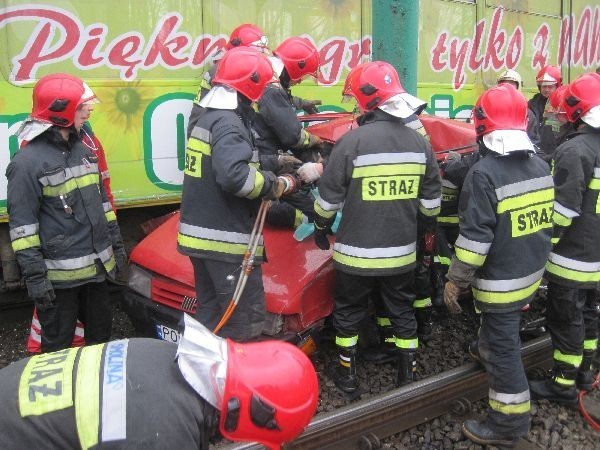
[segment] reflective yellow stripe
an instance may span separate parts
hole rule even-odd
[[[408,175],[423,175],[425,172],[425,164],[407,163],[401,163],[399,164],[390,164],[355,167],[352,174],[352,178],[374,177],[379,176]]]
[[[551,239],[551,243],[554,245],[558,243],[560,239],[559,237],[554,237],[552,238]]]
[[[186,247],[199,250],[203,250],[236,255],[244,255],[248,246],[247,244],[238,244],[215,241],[193,237],[187,236],[182,234],[178,234],[178,243],[183,246]],[[264,251],[264,246],[258,246],[256,252],[256,256],[262,256]]]
[[[333,258],[336,261],[342,264],[352,267],[370,269],[381,269],[398,268],[406,266],[416,261],[416,253],[414,252],[404,256],[388,258],[365,258],[350,256],[334,251]]]
[[[413,308],[424,308],[432,306],[432,302],[430,296],[426,298],[420,299],[416,299],[413,303]]]
[[[337,346],[344,347],[351,347],[357,345],[358,339],[358,335],[350,337],[343,338],[345,337],[336,336],[336,338],[335,342]]]
[[[409,339],[405,339],[397,338],[395,340],[396,347],[403,349],[417,349],[418,347],[418,338]]]
[[[34,356],[28,361],[21,375],[18,394],[20,417],[35,416],[64,409],[73,406],[73,394],[72,383],[74,362],[79,348],[70,348],[56,352]]]
[[[264,184],[264,177],[261,172],[257,170],[255,175],[254,186],[252,190],[246,197],[250,199],[253,199],[257,198],[260,194],[263,188]]]
[[[60,281],[79,280],[94,277],[97,273],[97,269],[95,264],[82,268],[78,269],[66,270],[61,270],[49,269],[47,273],[48,279],[51,281]]]
[[[473,287],[472,290],[474,298],[482,303],[499,304],[512,303],[520,301],[525,299],[532,295],[537,289],[541,281],[539,280],[531,286],[513,291],[505,292],[481,291]]]
[[[566,386],[574,386],[575,384],[575,380],[567,379],[561,377],[555,376],[554,378],[553,376],[553,381],[558,384],[560,384]]]
[[[115,268],[116,264],[116,259],[113,257],[115,256],[111,256],[109,260],[103,263],[105,270],[108,272],[112,271]]]
[[[553,218],[553,222],[557,225],[561,226],[566,227],[570,226],[572,222],[572,219],[563,215],[559,212],[556,210],[554,210]]]
[[[449,266],[451,262],[451,258],[448,257],[438,256],[438,261],[441,265],[448,266]]]
[[[391,322],[389,318],[387,317],[376,317],[376,321],[377,325],[382,326],[391,326]]]
[[[294,228],[296,228],[302,224],[303,214],[299,209],[295,209]]]
[[[420,180],[420,176],[406,176],[392,175],[394,176],[370,177],[362,178],[362,186],[361,197],[363,201],[388,201],[408,199],[416,199],[419,191]]]
[[[461,261],[471,265],[479,267],[483,265],[486,259],[486,255],[482,255],[459,247],[455,247],[455,254],[457,258]]]
[[[435,216],[439,214],[441,210],[441,208],[439,207],[432,209],[428,209],[424,207],[421,205],[419,205],[419,211],[424,215],[430,217]]]
[[[532,234],[546,228],[551,228],[553,225],[553,202],[548,202],[546,203],[541,203],[524,208],[512,211],[509,213],[511,222],[511,234],[513,238]]]
[[[497,212],[501,213],[512,210],[524,208],[539,203],[554,201],[554,188],[550,188],[511,197],[500,201],[497,206]]]
[[[490,408],[494,410],[503,414],[523,414],[529,412],[531,408],[529,400],[525,402],[516,404],[505,404],[500,402],[496,400],[489,399],[489,404]]]
[[[89,347],[83,347],[78,365],[76,383],[75,406],[76,423],[80,446],[83,450],[94,446],[98,443],[100,416],[100,369],[102,354],[105,344],[102,344]]]
[[[194,152],[198,152],[202,154],[210,157],[212,154],[212,150],[211,145],[203,141],[192,136],[188,139],[187,148],[188,149]]]
[[[114,211],[109,211],[105,213],[105,216],[108,222],[115,221],[116,221],[116,215]]]
[[[336,211],[329,211],[325,210],[319,205],[317,201],[315,201],[314,204],[314,209],[316,214],[324,218],[329,218],[333,217],[336,213]]]
[[[595,339],[588,339],[584,340],[584,342],[583,346],[584,350],[596,350],[598,346],[598,340],[597,338]]]
[[[48,196],[58,196],[62,194],[66,194],[78,188],[82,189],[81,188],[99,183],[99,176],[96,172],[95,174],[88,174],[81,177],[76,178],[72,178],[61,184],[56,186],[43,186],[42,191],[43,195]]]
[[[38,234],[33,235],[17,239],[12,241],[12,247],[14,252],[16,252],[30,248],[35,247],[40,247],[40,239]]]
[[[584,282],[596,282],[600,281],[600,272],[582,272],[571,269],[568,269],[555,264],[549,260],[546,264],[546,270],[550,273],[566,279],[575,281]]]
[[[571,365],[576,368],[580,366],[583,356],[581,355],[572,355],[563,353],[559,350],[555,348],[553,355],[553,359],[556,361],[565,363]]]
[[[596,190],[600,190],[600,179],[596,178],[592,178],[589,183],[588,186],[590,189]]]
[[[459,219],[458,216],[438,216],[437,218],[437,222],[440,223],[444,223],[457,224],[459,223]]]

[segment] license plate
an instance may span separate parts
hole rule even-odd
[[[178,343],[180,335],[180,333],[176,330],[161,324],[156,324],[157,335],[160,339],[171,342]]]

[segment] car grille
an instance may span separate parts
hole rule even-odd
[[[195,292],[193,288],[187,285],[170,280],[162,279],[155,276],[152,281],[152,300],[156,302],[172,308],[178,309],[192,314],[196,311],[198,302],[195,296]]]

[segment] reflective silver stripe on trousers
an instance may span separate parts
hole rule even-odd
[[[102,394],[102,406],[101,441],[105,442],[126,439],[127,420],[126,419],[127,410],[126,406],[127,378],[126,368],[128,344],[128,339],[109,342],[106,346],[104,360]],[[157,407],[160,405],[153,405]]]
[[[542,268],[534,273],[521,278],[501,280],[496,280],[476,279],[473,284],[477,289],[494,292],[510,292],[528,287],[540,280],[546,268]]]
[[[439,198],[431,199],[421,199],[420,197],[419,201],[422,206],[427,209],[433,209],[437,208],[441,206],[441,197],[437,197]]]
[[[496,189],[497,200],[500,201],[506,198],[529,192],[552,187],[554,186],[553,179],[551,176],[544,176],[507,185]]]
[[[458,239],[456,240],[455,245],[469,251],[485,255],[488,253],[490,246],[491,248],[491,243],[484,243],[467,239],[463,235],[459,235]]]
[[[211,229],[182,223],[179,226],[179,231],[185,235],[202,239],[239,244],[249,244],[250,234],[248,234]],[[263,245],[263,238],[261,235],[259,245]]]
[[[566,217],[571,219],[579,216],[581,215],[577,212],[572,210],[564,206],[555,200],[554,203],[554,210],[560,214]]]
[[[345,202],[335,203],[330,203],[326,201],[320,196],[316,199],[318,206],[319,206],[325,211],[335,211],[339,210],[343,207],[344,203]]]
[[[39,223],[34,224],[23,225],[12,229],[11,228],[9,233],[11,241],[13,241],[25,237],[33,235],[38,234],[39,230]]]
[[[416,163],[425,164],[426,160],[425,154],[423,153],[407,152],[409,153],[380,153],[364,155],[361,155],[356,158],[353,166],[358,167],[385,164],[410,163]]]
[[[497,401],[504,404],[520,404],[526,402],[530,400],[530,394],[529,390],[514,394],[503,393],[499,393],[495,391],[491,388],[489,388],[489,398]]]
[[[253,167],[249,166],[249,172],[247,177],[243,186],[235,195],[239,197],[245,197],[252,192],[255,186],[256,174],[257,170]]]
[[[581,272],[596,272],[600,271],[600,262],[585,262],[579,261],[562,256],[551,252],[549,256],[549,261],[565,268],[570,269]]]
[[[416,250],[416,243],[398,247],[370,248],[363,248],[337,243],[333,246],[335,250],[346,255],[364,258],[384,258],[399,257],[411,254]]]

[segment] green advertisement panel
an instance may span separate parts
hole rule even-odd
[[[253,23],[265,30],[272,50],[287,36],[300,35],[310,38],[320,51],[321,69],[318,81],[307,80],[294,88],[294,95],[323,101],[322,112],[354,108],[352,104],[341,104],[341,87],[349,70],[360,62],[368,61],[372,52],[371,0],[147,0],[9,1],[0,1],[0,220],[6,220],[6,166],[20,145],[14,134],[31,109],[32,88],[38,78],[49,73],[68,72],[85,79],[101,100],[89,121],[105,149],[111,175],[111,185],[118,206],[139,206],[179,201],[183,176],[182,169],[188,116],[203,73],[226,42],[231,30],[242,23]],[[501,1],[497,0],[420,0],[419,57],[413,63],[418,75],[418,95],[428,102],[428,114],[468,119],[474,101],[483,90],[494,84],[498,74],[507,68],[517,69],[523,75],[525,95],[530,96],[536,91],[535,74],[545,64],[560,64],[567,80],[600,64],[600,7],[562,0]]]

